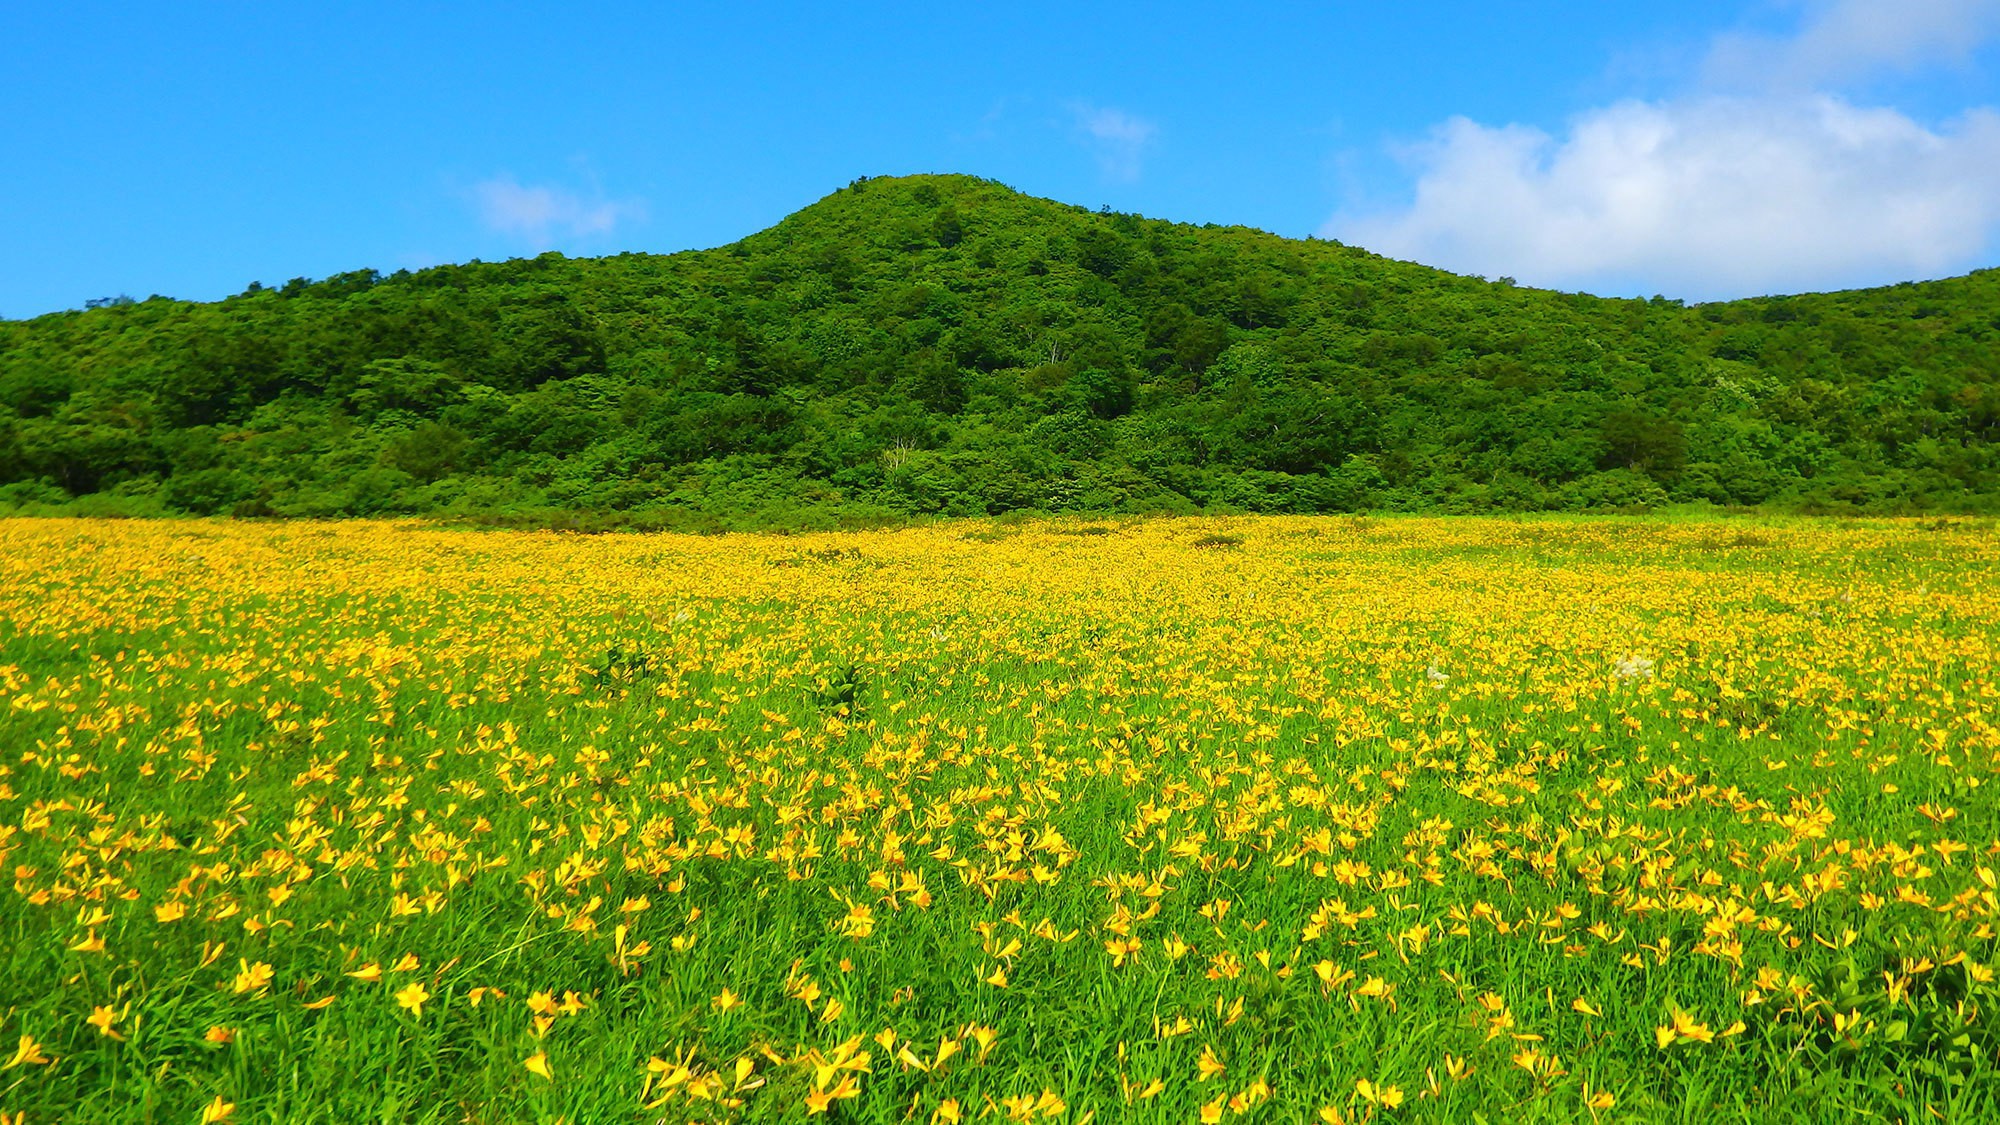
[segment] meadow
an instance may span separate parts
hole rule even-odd
[[[2000,543],[1990,523],[1778,519],[1272,517],[945,523],[896,531],[713,537],[450,530],[414,523],[0,520],[0,981],[0,1122],[176,1122],[1131,1121],[1207,1122],[2000,1120],[2000,690]]]

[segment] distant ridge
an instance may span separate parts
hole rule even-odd
[[[679,254],[475,263],[381,276],[366,270],[200,304],[160,299],[0,323],[0,511],[322,517],[403,513],[576,526],[795,527],[1014,511],[1249,511],[1630,509],[1691,502],[1844,512],[1989,511],[2000,507],[2000,272],[1858,291],[1704,304],[1602,299],[1462,277],[1333,243],[1085,210],[961,175],[862,180],[733,245]]]

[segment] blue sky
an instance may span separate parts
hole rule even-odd
[[[1073,203],[1332,237],[1448,268],[1569,289],[1711,298],[1940,276],[1995,263],[2000,199],[2000,0],[1687,0],[1666,6],[1586,3],[1271,4],[795,4],[7,4],[0,25],[0,316],[23,317],[118,293],[214,299],[259,281],[563,250],[571,255],[713,246],[755,231],[860,175],[960,170]]]

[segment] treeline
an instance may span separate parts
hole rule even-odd
[[[1687,306],[1525,289],[1391,261],[1343,245],[1074,209],[963,176],[860,181],[761,233],[714,251],[572,260],[560,256],[295,281],[203,305],[159,298],[0,324],[0,510],[308,516],[424,513],[521,522],[572,520],[678,527],[810,526],[907,516],[1042,511],[1631,509],[1683,502],[1856,512],[2000,509],[2000,272],[1871,290]]]

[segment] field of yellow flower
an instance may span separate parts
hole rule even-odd
[[[451,531],[411,525],[0,520],[0,1009],[0,1121],[47,1122],[865,1120],[871,1121],[1994,1120],[2000,1117],[2000,685],[2000,536],[1972,523],[1274,518],[953,524],[881,533],[700,537]]]

